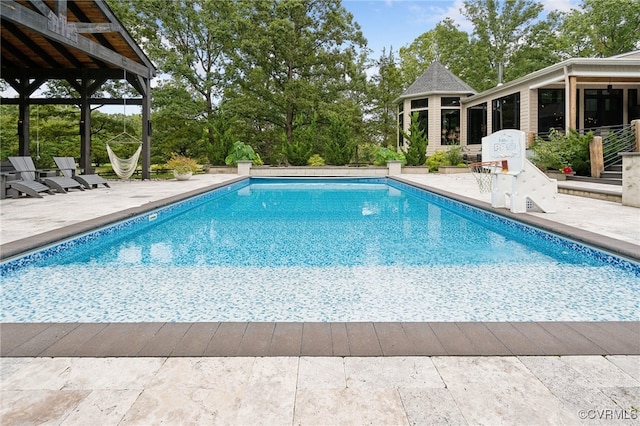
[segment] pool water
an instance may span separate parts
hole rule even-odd
[[[384,179],[250,179],[168,208],[3,265],[1,322],[282,321],[584,321],[637,320],[640,314],[640,265],[592,249],[395,181]]]

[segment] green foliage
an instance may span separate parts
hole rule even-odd
[[[445,158],[448,164],[448,165],[455,166],[461,164],[465,164],[463,163],[462,146],[452,146],[446,151]]]
[[[408,146],[405,155],[408,166],[417,166],[424,165],[426,158],[426,152],[428,141],[420,125],[417,111],[411,114],[411,120],[408,132],[402,131]]]
[[[240,141],[233,142],[233,144],[225,160],[225,164],[231,166],[237,166],[238,161],[252,161],[254,165],[263,165],[262,161],[259,155],[255,152],[251,146],[244,143]]]
[[[194,173],[200,169],[200,167],[197,162],[193,159],[179,154],[173,153],[166,165],[167,168],[173,170],[179,174],[186,174],[190,172]]]
[[[389,50],[388,56],[384,48],[379,59],[372,63],[379,71],[370,79],[368,90],[368,98],[370,106],[368,112],[370,117],[369,124],[369,131],[371,134],[371,139],[379,141],[381,146],[390,147],[395,146],[397,137],[397,118],[396,113],[397,105],[393,102],[402,93],[403,87],[403,83],[401,77],[401,70],[397,63],[393,49]]]
[[[385,147],[381,147],[376,154],[374,161],[374,165],[378,166],[382,166],[386,165],[388,161],[398,160],[402,161],[403,167],[406,163],[406,159],[404,154],[391,149]]]
[[[300,138],[294,134],[301,129],[294,121],[301,115],[311,117],[316,110],[324,113],[335,104],[344,102],[347,96],[363,93],[365,77],[364,67],[356,52],[365,46],[366,42],[350,14],[344,8],[339,0],[298,0],[294,1],[259,1],[234,3],[239,17],[234,38],[234,50],[230,72],[232,83],[225,92],[233,98],[235,107],[242,109],[242,116],[257,129],[278,129],[280,133],[265,142],[271,144],[284,138],[283,151],[291,164],[298,163],[306,164],[309,145],[314,146],[316,152],[322,152],[317,144],[319,136]],[[363,115],[348,114],[354,125]]]
[[[447,151],[436,151],[435,153],[428,157],[425,164],[429,167],[429,172],[437,172],[439,166],[445,166],[450,164],[447,158]]]
[[[561,21],[560,38],[568,56],[587,57],[607,57],[640,49],[640,6],[637,0],[583,0],[580,8],[574,8],[570,12],[558,14]]]
[[[289,142],[285,142],[284,147],[284,153],[289,164],[295,166],[303,166],[307,164],[310,157],[313,151],[313,147],[310,143],[300,140],[300,141],[288,143]]]
[[[292,141],[285,140],[283,146],[283,152],[288,163],[294,166],[305,166],[313,152],[318,150],[319,144],[317,139],[318,135],[318,130],[317,115],[313,113],[309,123],[302,113],[295,118],[292,136]]]
[[[324,154],[326,160],[328,164],[340,166],[348,164],[352,159],[355,152],[355,144],[352,137],[352,133],[350,124],[343,115],[335,114],[330,115],[330,122],[327,131],[327,135],[328,139],[325,145]]]
[[[556,170],[562,170],[565,166],[569,166],[579,175],[588,176],[590,173],[589,142],[594,139],[592,132],[582,135],[576,131],[571,129],[569,134],[565,134],[556,130],[552,130],[549,135],[548,139],[536,138],[531,148],[533,155],[532,162],[538,167],[543,170],[555,169]]]
[[[367,143],[358,145],[357,150],[357,161],[362,164],[373,164],[376,156],[380,148],[380,146],[376,144],[372,143]]]
[[[323,158],[319,155],[317,154],[313,154],[309,159],[307,163],[307,165],[314,167],[324,166],[325,162]]]

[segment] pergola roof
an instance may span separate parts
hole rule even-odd
[[[156,69],[148,58],[124,28],[104,1],[3,0],[0,3],[2,72],[3,76],[9,74],[14,70],[20,70],[22,74],[37,75],[54,78],[65,71],[82,69],[95,70],[121,70],[147,78],[155,76]]]
[[[19,108],[18,126],[19,156],[30,156],[29,107],[34,104],[77,104],[80,108],[80,164],[82,169],[91,171],[91,105],[122,104],[126,101],[142,106],[142,178],[150,178],[150,81],[156,74],[155,67],[119,21],[104,0],[0,0],[1,36],[1,56],[0,77],[9,83],[18,94],[18,98],[2,98],[3,104],[17,104]],[[143,97],[128,100],[113,98],[96,98],[92,97],[108,79],[126,79]],[[79,96],[56,98],[32,98],[38,88],[51,79],[68,81]]]

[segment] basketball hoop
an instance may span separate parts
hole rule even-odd
[[[503,171],[503,161],[491,161],[489,162],[478,162],[469,164],[468,166],[471,172],[474,176],[478,184],[481,193],[491,192],[492,180],[492,174],[498,171]]]

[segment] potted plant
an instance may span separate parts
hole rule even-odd
[[[251,146],[240,141],[236,141],[232,146],[225,160],[226,165],[231,166],[237,166],[239,161],[251,161],[255,166],[264,165],[259,155],[255,152]]]
[[[173,170],[174,177],[178,180],[187,180],[199,169],[199,165],[194,159],[181,155],[173,153],[171,159],[167,163],[166,167]]]

